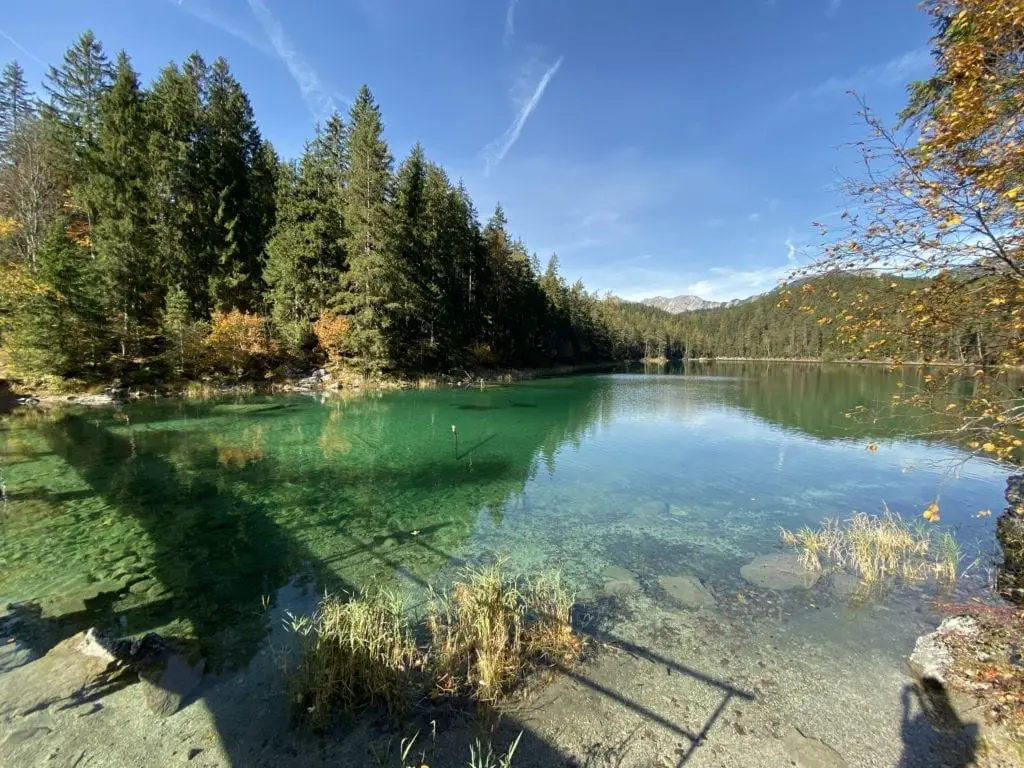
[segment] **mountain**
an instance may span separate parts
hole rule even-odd
[[[660,309],[675,314],[704,309],[710,309],[725,306],[730,302],[720,302],[708,301],[696,296],[682,295],[670,298],[659,296],[651,298],[642,299],[640,303]]]

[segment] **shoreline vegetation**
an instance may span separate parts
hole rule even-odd
[[[867,274],[862,270],[823,269],[736,304],[678,314],[588,290],[581,280],[566,280],[557,254],[537,254],[516,236],[500,204],[482,221],[465,186],[454,182],[418,143],[399,162],[387,142],[382,111],[367,85],[361,88],[347,115],[335,113],[317,127],[298,158],[282,158],[261,134],[248,95],[223,57],[209,63],[197,54],[163,68],[150,84],[142,82],[126,52],[109,59],[99,40],[88,30],[73,43],[42,84],[48,99],[37,99],[16,61],[3,69],[3,85],[19,108],[0,115],[0,213],[0,376],[26,382],[30,391],[115,387],[140,392],[170,381],[259,383],[280,378],[278,371],[355,371],[348,383],[443,380],[461,371],[523,371],[615,361],[696,359],[833,360],[935,360],[985,366],[1015,347],[966,287],[975,277],[965,272],[943,278],[963,292],[959,319],[923,336],[884,332],[887,324],[900,328],[939,279]],[[850,334],[848,326],[866,313],[885,319],[867,334]]]

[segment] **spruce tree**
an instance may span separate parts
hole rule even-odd
[[[380,111],[368,87],[364,85],[360,90],[350,112],[348,131],[348,166],[345,186],[342,194],[344,218],[347,232],[345,242],[349,269],[343,276],[337,303],[339,310],[350,316],[351,326],[347,341],[348,352],[357,366],[368,371],[379,370],[392,364],[388,335],[396,307],[392,287],[393,268],[390,246],[390,203],[392,196],[392,158],[384,138]]]
[[[296,352],[309,341],[311,324],[330,304],[337,291],[345,264],[345,231],[340,198],[344,168],[339,164],[344,133],[338,131],[339,123],[332,130],[330,122],[307,147],[299,163],[283,165],[279,174],[275,230],[267,248],[268,260],[264,276],[274,319],[291,351]]]
[[[64,221],[53,226],[40,245],[34,289],[23,293],[22,300],[12,307],[5,323],[4,346],[17,370],[30,375],[52,375],[64,377],[89,376],[109,351],[109,336],[100,295],[100,284],[95,273],[95,262],[67,236]]]
[[[90,147],[98,140],[101,98],[111,87],[115,72],[103,50],[102,45],[89,29],[65,52],[61,66],[49,68],[44,87],[51,97],[44,114],[56,120],[61,128],[58,137],[71,170],[72,179],[76,181],[86,173],[82,166],[86,159]]]
[[[29,89],[25,80],[24,71],[16,60],[6,65],[0,74],[0,163],[12,163],[12,144],[15,134],[33,118],[36,112],[34,95]]]
[[[90,175],[87,181],[88,199],[100,216],[93,230],[93,241],[104,284],[105,294],[124,358],[133,353],[141,330],[154,321],[159,301],[156,291],[158,274],[151,221],[150,174],[148,147],[150,127],[145,94],[126,54],[118,54],[114,84],[100,101],[100,128],[90,163]]]

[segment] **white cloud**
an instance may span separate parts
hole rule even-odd
[[[833,76],[812,87],[797,91],[790,96],[790,102],[806,99],[813,99],[834,94],[841,94],[851,91],[863,92],[874,88],[901,85],[930,71],[932,64],[932,55],[928,48],[924,47],[909,51],[883,63],[864,68],[849,76],[843,77]]]
[[[704,225],[709,228],[719,228],[725,226],[726,222],[725,219],[718,217],[714,217],[705,221]]]
[[[325,87],[315,70],[293,46],[280,25],[263,0],[247,0],[250,8],[269,39],[277,56],[285,65],[299,89],[305,103],[314,119],[323,120],[338,108],[335,98],[329,89]]]
[[[838,11],[842,4],[842,0],[828,0],[827,11],[829,14],[833,14]]]
[[[761,212],[754,212],[748,215],[747,220],[750,223],[756,223],[760,222],[761,218]]]
[[[509,0],[506,12],[504,32],[503,40],[503,44],[508,45],[515,33],[515,11],[519,0]]]
[[[36,62],[45,66],[46,62],[24,46],[17,40],[2,29],[0,29],[0,36],[7,40],[12,45],[17,49]]]
[[[564,60],[564,56],[560,56],[556,62],[546,70],[533,90],[532,94],[522,105],[515,119],[503,135],[485,149],[487,156],[487,167],[488,171],[501,162],[518,139],[527,120],[536,108],[551,80],[560,68]],[[249,0],[254,3],[259,0]]]

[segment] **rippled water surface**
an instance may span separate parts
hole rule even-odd
[[[976,513],[1000,508],[1005,471],[992,464],[964,459],[955,447],[908,437],[927,425],[885,414],[899,379],[913,383],[917,373],[850,367],[719,364],[657,374],[634,373],[542,380],[505,387],[394,393],[356,398],[285,396],[143,403],[108,409],[22,410],[0,420],[0,470],[6,493],[0,509],[0,597],[40,602],[44,616],[64,625],[108,625],[130,634],[153,630],[197,638],[211,656],[245,662],[266,630],[263,599],[298,573],[332,591],[388,585],[420,598],[428,586],[445,586],[461,564],[506,554],[517,572],[558,565],[581,594],[599,595],[610,565],[626,570],[657,599],[657,578],[683,573],[696,575],[719,597],[743,596],[740,567],[757,555],[779,550],[779,528],[818,523],[822,517],[888,508],[913,517],[936,499],[963,548],[972,576],[981,584],[994,547],[993,519]],[[843,416],[858,405],[877,415],[864,421]]]

